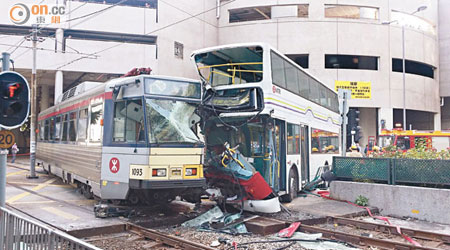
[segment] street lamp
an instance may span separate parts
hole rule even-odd
[[[406,74],[405,63],[405,24],[401,24],[402,30],[402,64],[403,84],[403,130],[406,130],[406,79],[405,72]],[[426,9],[427,9],[427,6],[421,6],[409,15],[413,15],[417,13]],[[389,25],[395,22],[399,22],[398,20],[395,20],[387,22],[382,22],[383,25]]]

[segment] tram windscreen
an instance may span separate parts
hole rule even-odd
[[[149,125],[149,132],[150,143],[200,143],[198,138],[190,126],[190,119],[194,114],[196,107],[193,105],[185,102],[170,100],[146,99],[147,124]]]
[[[201,89],[200,82],[196,82],[180,81],[170,80],[158,79],[147,78],[145,81],[145,93],[148,94],[162,96],[182,97],[186,98],[201,99]]]
[[[262,47],[256,46],[252,46],[250,47],[246,47],[226,48],[215,51],[197,54],[195,55],[195,59],[200,75],[214,87],[224,85],[239,84],[259,82],[263,79],[263,51]]]

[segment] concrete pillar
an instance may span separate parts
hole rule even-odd
[[[41,88],[40,95],[40,103],[39,110],[42,111],[46,109],[50,106],[49,101],[50,103],[49,97],[50,99],[49,86],[42,84],[41,83],[40,90]]]
[[[60,28],[56,29],[55,37],[56,49],[57,52],[63,52],[63,46],[64,34],[64,30]]]
[[[56,72],[55,77],[55,87],[54,103],[56,104],[59,97],[62,95],[63,91],[63,72],[59,70],[59,71]]]
[[[361,127],[362,137],[358,143],[362,146],[360,147],[365,147],[368,142],[368,137],[371,136],[375,136],[377,135],[376,126],[377,122],[376,117],[376,109],[374,108],[359,108],[360,114],[359,116],[360,120],[359,124]]]
[[[393,112],[393,108],[379,108],[378,116],[378,120],[379,134],[381,131],[382,128],[383,130],[383,122],[384,124],[384,128],[387,129],[392,130],[394,126],[393,121],[393,116],[394,116]]]
[[[440,131],[441,129],[441,114],[439,113],[435,113],[434,116],[434,131]]]

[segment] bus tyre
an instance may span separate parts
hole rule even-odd
[[[296,198],[297,197],[298,189],[298,176],[297,171],[292,167],[289,173],[288,186],[288,193],[289,194],[285,195],[284,199],[286,202],[290,202]]]

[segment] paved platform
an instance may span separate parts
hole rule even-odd
[[[320,220],[327,219],[325,218],[329,216],[350,217],[360,216],[368,214],[366,210],[349,204],[345,202],[336,201],[327,199],[309,194],[305,195],[301,195],[293,200],[292,202],[283,204],[293,215],[289,217],[293,217],[297,220],[303,221],[303,223],[320,223]],[[379,211],[375,208],[371,208],[372,213]],[[284,219],[283,217],[280,218]]]
[[[63,183],[61,179],[57,177],[48,175],[44,173],[42,168],[36,167],[38,179],[29,179],[25,177],[29,174],[29,165],[28,161],[18,159],[13,165],[8,158],[7,174],[6,199],[7,208],[14,210],[27,216],[32,218],[36,218],[65,231],[78,230],[94,226],[101,227],[123,224],[125,222],[118,218],[110,218],[104,219],[96,218],[93,211],[93,208],[97,201],[87,199],[81,194],[73,186]]]

